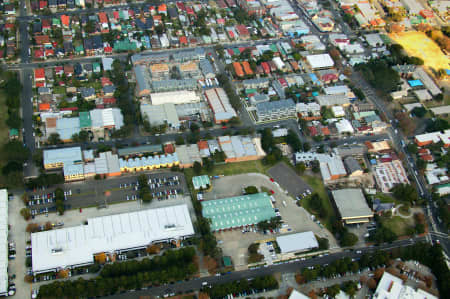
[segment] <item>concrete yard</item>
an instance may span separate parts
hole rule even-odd
[[[280,162],[268,170],[269,175],[285,189],[288,191],[291,196],[296,197],[304,193],[309,189],[312,194],[313,190],[312,187],[307,184],[302,178],[295,173],[295,171],[283,162]]]
[[[227,176],[212,180],[212,184],[213,188],[211,192],[205,193],[205,199],[210,200],[241,195],[244,187],[251,186],[255,186],[261,190],[261,186],[274,191],[273,195],[276,200],[274,207],[279,209],[282,218],[291,230],[289,233],[309,231],[313,231],[317,235],[321,237],[325,237],[329,239],[331,248],[338,246],[332,234],[325,229],[318,226],[311,218],[309,213],[301,207],[297,206],[294,199],[290,197],[275,183],[270,181],[270,178],[262,174],[256,173],[245,174],[232,176]],[[237,269],[245,269],[247,261],[247,252],[248,246],[256,241],[276,238],[276,234],[264,235],[260,233],[250,232],[244,233],[240,230],[229,231],[216,233],[216,236],[224,255],[231,256],[234,264]]]

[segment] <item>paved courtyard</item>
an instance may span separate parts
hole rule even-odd
[[[301,207],[297,206],[294,199],[287,195],[283,189],[275,183],[271,181],[269,177],[258,173],[251,173],[232,176],[227,176],[212,180],[212,191],[205,194],[205,200],[211,200],[241,195],[243,187],[252,186],[256,186],[260,191],[262,187],[275,191],[273,195],[276,201],[273,207],[278,208],[284,222],[288,227],[280,230],[284,233],[288,233],[312,231],[318,236],[329,238],[331,248],[337,246],[335,238],[325,229],[318,226],[311,218],[309,213]],[[244,233],[240,230],[236,230],[216,233],[216,236],[224,255],[231,256],[234,264],[237,269],[246,268],[248,246],[253,243],[259,240],[267,240],[275,238],[278,234],[263,235],[262,233],[249,232]]]

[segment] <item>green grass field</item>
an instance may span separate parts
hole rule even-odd
[[[414,225],[414,220],[411,218],[405,219],[399,216],[395,216],[388,218],[382,217],[381,220],[382,225],[390,229],[398,236],[402,236],[407,235],[408,228],[413,227]]]

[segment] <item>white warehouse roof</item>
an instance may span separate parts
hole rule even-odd
[[[164,92],[156,93],[152,93],[151,96],[151,101],[153,105],[159,105],[168,103],[179,104],[191,103],[200,101],[200,97],[197,95],[195,91],[184,90],[181,90],[177,91]]]
[[[314,55],[310,55],[306,56],[306,58],[308,62],[312,69],[330,68],[334,66],[334,62],[329,54],[318,54]]]
[[[319,245],[312,231],[298,233],[294,234],[284,235],[276,238],[277,243],[281,249],[281,253],[286,253],[304,251],[310,250],[319,246]]]
[[[7,189],[1,189],[0,192],[0,295],[7,294],[8,290],[8,244],[8,196]]]
[[[32,267],[34,273],[42,273],[77,265],[90,264],[94,262],[94,254],[105,252],[112,252],[129,249],[145,247],[155,241],[178,239],[195,234],[187,205],[183,204],[174,206],[159,208],[93,218],[88,219],[88,224],[72,227],[35,233],[31,234],[33,262]]]

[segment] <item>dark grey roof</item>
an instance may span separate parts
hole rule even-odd
[[[201,59],[199,62],[199,66],[203,74],[204,75],[206,76],[208,74],[214,74],[214,71],[212,66],[208,59]]]
[[[107,85],[103,87],[103,92],[106,94],[110,93],[114,93],[116,89],[114,85]]]
[[[93,95],[95,95],[95,89],[92,87],[83,87],[81,88],[80,89],[80,93],[82,97],[89,97]]]
[[[282,100],[269,102],[265,102],[256,104],[256,107],[259,113],[269,113],[273,111],[295,108],[295,104],[293,100],[292,99],[288,99],[286,100]]]
[[[357,171],[361,171],[362,169],[359,164],[357,160],[351,156],[349,156],[344,159],[344,163],[347,168],[348,172],[351,174]]]

